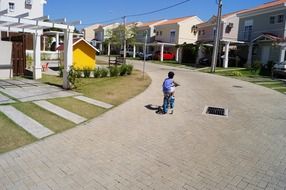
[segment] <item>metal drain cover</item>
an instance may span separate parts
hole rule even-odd
[[[227,118],[228,114],[228,109],[218,107],[206,106],[204,109],[203,114],[207,114],[219,116],[226,116]]]

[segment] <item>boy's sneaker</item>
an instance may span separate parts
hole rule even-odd
[[[173,114],[174,112],[174,110],[172,108],[170,111],[170,114]]]

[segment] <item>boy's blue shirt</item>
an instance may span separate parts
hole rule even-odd
[[[170,78],[166,78],[163,83],[162,88],[163,86],[163,92],[165,93],[166,92],[170,92],[171,91],[171,87],[174,86],[173,81],[174,80]]]

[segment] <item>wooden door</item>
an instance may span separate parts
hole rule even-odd
[[[12,35],[9,37],[5,37],[1,39],[4,41],[11,41],[12,43],[12,53],[13,71],[13,75],[16,76],[23,76],[25,72],[26,64],[26,56],[25,49],[26,51],[25,44],[26,44],[25,39],[25,35],[23,34],[19,34],[17,35]]]

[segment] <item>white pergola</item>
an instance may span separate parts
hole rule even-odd
[[[62,29],[64,32],[64,68],[63,77],[64,81],[63,84],[63,88],[67,89],[71,88],[68,79],[68,75],[69,69],[73,62],[73,50],[72,46],[73,42],[73,33],[76,25],[81,23],[81,21],[75,21],[67,23],[64,19],[59,19],[52,21],[47,22],[43,20],[48,19],[48,17],[46,16],[32,19],[24,18],[30,15],[26,13],[11,17],[12,16],[6,16],[9,10],[2,10],[0,13],[0,31],[4,31],[8,32],[22,32],[34,34],[33,35],[34,60],[33,77],[35,79],[39,79],[42,77],[41,54],[41,37],[44,28],[55,28]]]

